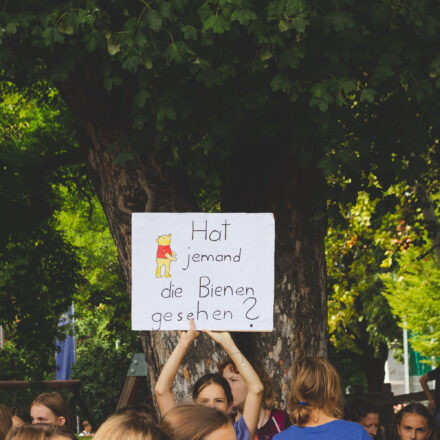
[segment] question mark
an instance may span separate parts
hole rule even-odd
[[[248,314],[255,306],[257,302],[257,299],[254,297],[247,297],[243,302],[244,305],[248,300],[253,300],[253,305],[247,310],[246,315],[245,315],[247,319],[251,320],[255,320],[259,318],[259,316],[253,317],[253,318],[248,316]]]

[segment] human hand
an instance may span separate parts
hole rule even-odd
[[[190,319],[190,329],[187,331],[181,331],[180,334],[180,341],[185,342],[192,343],[200,334],[200,332],[195,329],[195,326],[194,319]]]
[[[209,335],[215,342],[219,343],[224,349],[235,346],[234,342],[229,332],[215,332],[208,330],[203,330],[203,332]]]

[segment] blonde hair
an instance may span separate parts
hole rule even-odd
[[[225,413],[214,408],[201,405],[181,405],[174,408],[167,412],[162,421],[161,428],[169,435],[172,440],[203,440],[208,435],[220,428],[231,423],[228,417]]]
[[[39,426],[31,425],[26,425],[14,428],[10,430],[5,440],[48,440],[48,437],[45,431],[41,430]]]
[[[102,424],[94,436],[94,440],[119,440],[123,438],[125,440],[169,440],[167,436],[153,422],[151,417],[145,414],[143,415],[138,412],[128,412],[121,414],[113,415]]]
[[[343,400],[339,375],[331,363],[326,358],[306,358],[294,363],[291,370],[291,390],[289,398],[289,415],[292,423],[296,425],[303,426],[308,422],[311,409],[321,409],[329,415],[335,418],[342,418],[343,410]]]
[[[12,425],[12,415],[10,410],[5,406],[1,404],[0,405],[0,440],[4,440],[6,436]]]

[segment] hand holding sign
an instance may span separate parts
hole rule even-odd
[[[185,343],[189,345],[200,335],[200,332],[195,329],[195,324],[193,319],[191,319],[190,322],[190,329],[187,331],[181,331],[180,334],[180,340]]]

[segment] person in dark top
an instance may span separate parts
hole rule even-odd
[[[429,408],[433,411],[438,424],[440,424],[440,367],[438,367],[424,375],[420,378],[420,382],[422,387],[429,402]],[[427,383],[435,379],[435,386],[434,393],[430,390]]]
[[[290,421],[287,413],[279,409],[272,408],[273,398],[271,380],[262,363],[257,360],[253,359],[252,363],[263,384],[263,388],[262,406],[257,426],[256,434],[253,440],[271,440],[273,436],[290,426]],[[218,366],[219,372],[228,382],[231,388],[236,419],[240,417],[243,412],[243,406],[247,396],[248,390],[244,381],[231,359],[226,358]]]
[[[348,399],[347,400],[344,406],[344,419],[361,424],[371,436],[373,439],[377,439],[381,438],[380,432],[379,415],[379,411],[367,398],[359,396],[355,396]]]

